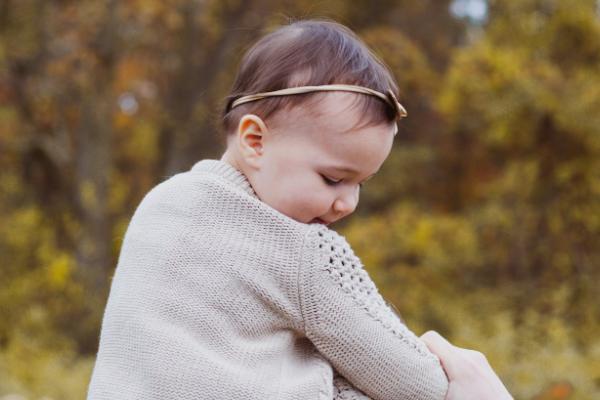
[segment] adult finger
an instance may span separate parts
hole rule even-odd
[[[464,353],[468,355],[468,357],[469,357],[482,365],[487,366],[489,366],[489,361],[488,361],[486,356],[481,352],[476,350],[470,349],[461,349]]]
[[[457,358],[456,351],[456,347],[446,340],[445,338],[435,331],[427,331],[420,337],[425,343],[431,352],[438,356],[449,379],[452,379],[454,375],[456,359]]]

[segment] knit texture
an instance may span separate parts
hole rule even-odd
[[[103,319],[98,353],[88,390],[88,399],[233,399],[287,400],[444,399],[448,383],[439,361],[388,306],[344,237],[322,224],[305,224],[292,219],[261,201],[244,175],[225,161],[205,159],[198,162],[188,171],[172,176],[152,189],[136,209],[125,234]]]

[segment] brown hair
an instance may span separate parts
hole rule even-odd
[[[285,96],[275,96],[242,104],[231,109],[231,103],[242,96],[300,86],[335,84],[350,84],[362,86],[384,93],[390,88],[397,97],[398,87],[389,69],[362,41],[358,36],[347,27],[329,19],[310,19],[297,21],[281,27],[263,37],[248,50],[243,57],[230,94],[225,98],[222,115],[222,128],[227,135],[236,129],[241,117],[248,113],[256,114],[266,121],[271,116],[283,110],[302,105],[316,104],[327,92],[315,92]],[[374,96],[359,93],[354,106],[361,106],[361,122],[368,126],[395,121],[396,112],[392,107]]]

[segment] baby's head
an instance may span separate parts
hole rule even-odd
[[[227,149],[221,158],[245,174],[260,199],[280,212],[300,222],[308,223],[317,222],[332,223],[352,213],[357,206],[362,184],[378,171],[391,150],[401,107],[394,99],[398,90],[391,73],[354,33],[344,26],[329,20],[304,20],[282,27],[260,39],[244,56],[223,113],[223,126],[227,139]],[[246,96],[296,87],[330,85],[343,84],[364,87],[384,94],[390,91],[389,102],[376,95],[345,91],[313,91],[301,94],[273,95],[239,104],[233,102]]]

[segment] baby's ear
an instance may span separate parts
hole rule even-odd
[[[264,137],[267,132],[267,128],[263,120],[259,117],[253,114],[246,114],[241,117],[238,126],[237,136],[240,152],[247,161],[251,162],[262,155],[263,149],[263,141]]]

